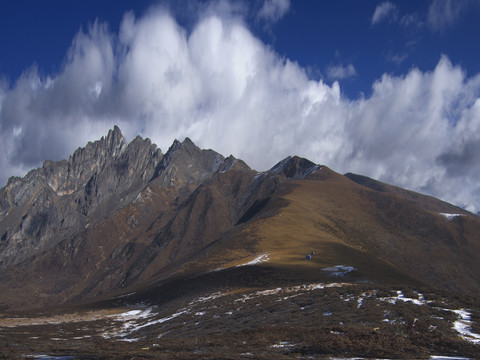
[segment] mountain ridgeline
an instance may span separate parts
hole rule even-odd
[[[270,266],[287,269],[294,267],[316,272],[325,267],[342,263],[355,267],[363,279],[390,282],[427,284],[442,290],[480,296],[480,222],[478,217],[443,201],[386,184],[355,174],[341,175],[325,167],[295,156],[286,158],[268,171],[258,173],[233,155],[226,158],[212,150],[201,150],[187,137],[182,143],[176,140],[164,155],[149,139],[137,137],[128,144],[116,126],[107,136],[76,150],[69,159],[56,162],[48,161],[22,178],[12,177],[0,192],[0,305],[3,309],[30,309],[108,297],[175,278],[235,267],[253,257],[266,254]],[[305,253],[315,253],[311,261],[305,262]]]

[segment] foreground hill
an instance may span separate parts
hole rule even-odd
[[[421,356],[444,354],[474,356],[478,350],[480,279],[480,222],[477,216],[447,203],[354,174],[341,175],[328,168],[297,157],[288,157],[266,172],[258,173],[240,160],[196,147],[189,139],[174,143],[164,155],[151,141],[138,137],[128,144],[117,127],[104,138],[76,151],[68,161],[48,162],[22,179],[14,177],[0,192],[0,295],[0,304],[5,312],[0,321],[0,337],[4,342],[4,354],[49,353],[55,349],[63,355],[95,357],[87,349],[95,344],[98,357],[119,358],[139,352],[142,357],[166,355],[197,358],[229,354],[232,359],[250,351],[241,349],[249,342],[254,357],[342,355],[347,356]],[[57,339],[69,340],[70,348],[59,347]],[[232,341],[216,339],[220,333],[228,334]]]

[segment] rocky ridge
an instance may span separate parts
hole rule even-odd
[[[436,199],[385,184],[354,174],[340,175],[326,167],[296,156],[286,158],[267,171],[259,173],[231,155],[226,158],[212,150],[201,150],[187,137],[182,143],[176,139],[165,154],[147,139],[137,137],[128,144],[116,126],[107,136],[76,150],[70,159],[56,162],[46,161],[42,167],[31,171],[23,178],[11,178],[6,187],[0,191],[0,307],[7,309],[24,309],[83,301],[145,287],[177,277],[235,267],[250,257],[268,259],[276,266],[305,268],[337,265],[341,260],[361,269],[367,279],[377,278],[390,281],[422,282],[451,291],[474,294],[480,279],[474,275],[478,263],[474,255],[479,247],[476,234],[480,234],[480,223],[476,216]],[[304,263],[305,252],[309,249],[322,252],[322,256],[309,263]],[[451,219],[440,214],[448,213]]]
[[[151,179],[164,154],[148,139],[137,138],[127,144],[119,128],[115,127],[107,136],[76,150],[69,159],[55,162],[47,160],[42,167],[31,171],[23,178],[14,177],[9,179],[6,187],[0,190],[0,233],[2,234],[0,244],[0,268],[4,268],[27,259],[37,253],[50,249],[64,239],[76,233],[89,224],[97,222],[117,210],[134,197]]]
[[[201,150],[187,137],[182,143],[176,139],[165,154],[147,139],[137,137],[127,144],[119,128],[115,127],[107,136],[76,150],[68,161],[46,161],[42,167],[31,171],[23,178],[11,178],[6,187],[0,190],[0,234],[0,269],[6,270],[2,283],[7,286],[11,283],[35,284],[35,291],[41,291],[53,303],[70,299],[77,299],[123,288],[158,272],[173,262],[181,262],[214,240],[238,222],[245,210],[275,184],[267,177],[254,179],[257,174],[242,161],[231,156],[226,158],[212,150]]]

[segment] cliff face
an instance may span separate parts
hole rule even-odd
[[[69,159],[56,162],[46,161],[42,167],[31,171],[23,178],[10,178],[6,187],[0,190],[0,269],[22,261],[37,253],[47,250],[66,238],[76,233],[89,224],[95,223],[122,207],[134,198],[138,193],[151,179],[163,156],[160,150],[148,139],[136,138],[128,145],[119,129],[115,127],[107,136],[76,150]]]

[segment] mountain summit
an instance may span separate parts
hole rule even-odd
[[[107,136],[76,150],[69,159],[56,162],[46,161],[42,167],[31,171],[23,178],[10,178],[6,187],[0,191],[0,231],[2,235],[0,245],[0,268],[6,268],[50,249],[65,239],[75,235],[89,224],[98,222],[122,207],[148,183],[163,155],[149,139],[136,138],[128,145],[119,128],[115,127]]]
[[[69,159],[56,162],[48,161],[22,178],[11,178],[0,193],[0,308],[6,311],[45,309],[61,306],[126,306],[131,303],[155,304],[179,309],[170,316],[140,325],[138,329],[149,328],[183,314],[190,314],[197,305],[226,295],[210,295],[243,293],[255,288],[262,294],[276,294],[272,287],[285,294],[300,291],[297,305],[293,300],[292,306],[305,309],[313,305],[306,282],[316,291],[326,287],[348,286],[353,295],[343,294],[340,299],[355,297],[358,309],[368,297],[382,302],[379,289],[387,287],[444,292],[450,296],[480,296],[480,220],[477,216],[442,201],[354,174],[341,175],[328,168],[296,156],[288,157],[267,171],[259,173],[231,155],[226,158],[212,150],[201,150],[187,137],[182,143],[176,139],[164,155],[149,139],[137,137],[127,144],[119,128],[115,127],[107,136],[76,150]],[[102,327],[99,333],[104,338],[126,338],[131,335],[113,335]],[[294,309],[283,309],[290,318]],[[243,303],[254,295],[245,293]],[[386,314],[391,310],[377,307]],[[327,331],[344,331],[334,328]]]

